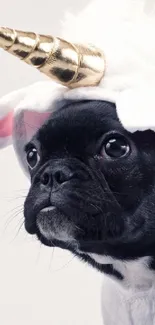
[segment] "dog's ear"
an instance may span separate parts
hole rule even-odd
[[[50,116],[55,106],[54,103],[58,98],[61,100],[65,87],[60,86],[50,81],[43,81],[11,93],[5,96],[0,99],[0,148],[3,148],[13,143],[16,152],[20,162],[22,166],[25,165],[24,160],[24,148],[26,143],[30,141],[33,136],[37,131]]]
[[[12,142],[12,138],[13,122],[13,110],[6,115],[7,116],[2,116],[0,120],[0,148],[2,148],[7,146]]]
[[[53,104],[56,99],[60,98],[59,93],[60,95],[63,93],[64,87],[56,85],[56,84],[50,81],[46,81],[44,82],[40,82],[24,88],[18,90],[6,95],[0,99],[0,148],[6,146],[11,143],[14,137],[23,136],[22,132],[24,129],[25,135],[25,141],[29,141],[30,139],[36,131],[44,122],[49,116],[53,109]],[[20,130],[20,134],[16,133],[16,127],[18,121],[18,130]]]
[[[0,99],[0,148],[6,147],[7,146],[12,143],[13,124],[14,114],[14,109],[23,98],[24,98],[26,90],[25,89],[21,89],[17,91],[15,91],[5,96]]]
[[[32,106],[32,111],[28,109],[22,110],[20,110],[18,114],[14,108],[12,109],[8,112],[9,106],[4,105],[0,103],[0,109],[1,113],[0,120],[0,148],[4,148],[10,144],[12,144],[13,138],[13,134],[18,139],[18,135],[19,137],[24,136],[26,142],[30,141],[30,140],[38,129],[42,126],[45,121],[49,118],[50,112],[40,112],[33,110]],[[21,122],[17,125],[16,119]],[[14,103],[12,101],[12,107]]]

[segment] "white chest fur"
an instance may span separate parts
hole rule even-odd
[[[103,280],[102,295],[102,306],[103,324],[106,325],[155,325],[155,285],[146,290],[142,290],[126,289],[119,284],[115,281],[105,276]]]
[[[113,265],[114,269],[120,272],[123,276],[125,280],[119,281],[112,277],[105,276],[103,277],[102,298],[102,309],[103,319],[104,325],[155,325],[155,272],[148,268],[149,257],[145,257],[134,261],[126,262],[115,260],[109,257],[106,257],[95,254],[91,254],[91,257],[97,262],[101,264],[110,263]]]

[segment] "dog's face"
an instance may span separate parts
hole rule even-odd
[[[155,209],[155,133],[150,131],[130,133],[123,128],[117,116],[115,105],[111,103],[100,101],[87,101],[76,103],[68,103],[59,110],[53,113],[50,119],[37,133],[30,143],[26,145],[25,152],[31,176],[31,187],[24,206],[25,226],[27,231],[32,234],[36,234],[41,242],[49,246],[58,246],[71,251],[93,264],[92,254],[98,254],[120,259],[132,259],[144,256],[153,256],[155,245],[155,219],[154,215]],[[98,263],[94,262],[97,268],[101,268]]]

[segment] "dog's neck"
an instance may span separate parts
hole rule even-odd
[[[101,264],[111,264],[114,270],[118,272],[121,276],[123,280],[117,280],[115,277],[114,280],[119,282],[121,287],[122,286],[127,289],[132,289],[135,291],[139,291],[146,290],[152,287],[155,283],[155,271],[153,270],[149,267],[151,259],[150,257],[145,257],[141,258],[131,261],[123,261],[112,258],[108,256],[104,256],[96,254],[90,254],[90,257],[98,263]]]
[[[111,263],[114,269],[122,275],[123,279],[119,280],[113,277],[105,276],[103,278],[102,303],[102,308],[104,323],[104,325],[154,325],[155,323],[155,271],[151,270],[149,266],[151,258],[147,257],[142,258],[134,261],[120,261],[113,259],[109,257],[102,256],[95,254],[91,254],[91,257],[97,262],[101,264]]]

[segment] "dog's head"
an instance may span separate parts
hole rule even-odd
[[[31,177],[31,187],[24,205],[25,224],[26,230],[32,234],[36,234],[41,242],[49,246],[57,246],[72,251],[100,268],[99,264],[92,260],[93,254],[127,260],[145,256],[153,256],[155,244],[155,153],[155,133],[151,131],[129,133],[122,126],[117,116],[115,105],[109,102],[99,101],[85,101],[77,103],[68,102],[52,114],[50,119],[39,130],[30,143],[26,144],[25,151]]]

